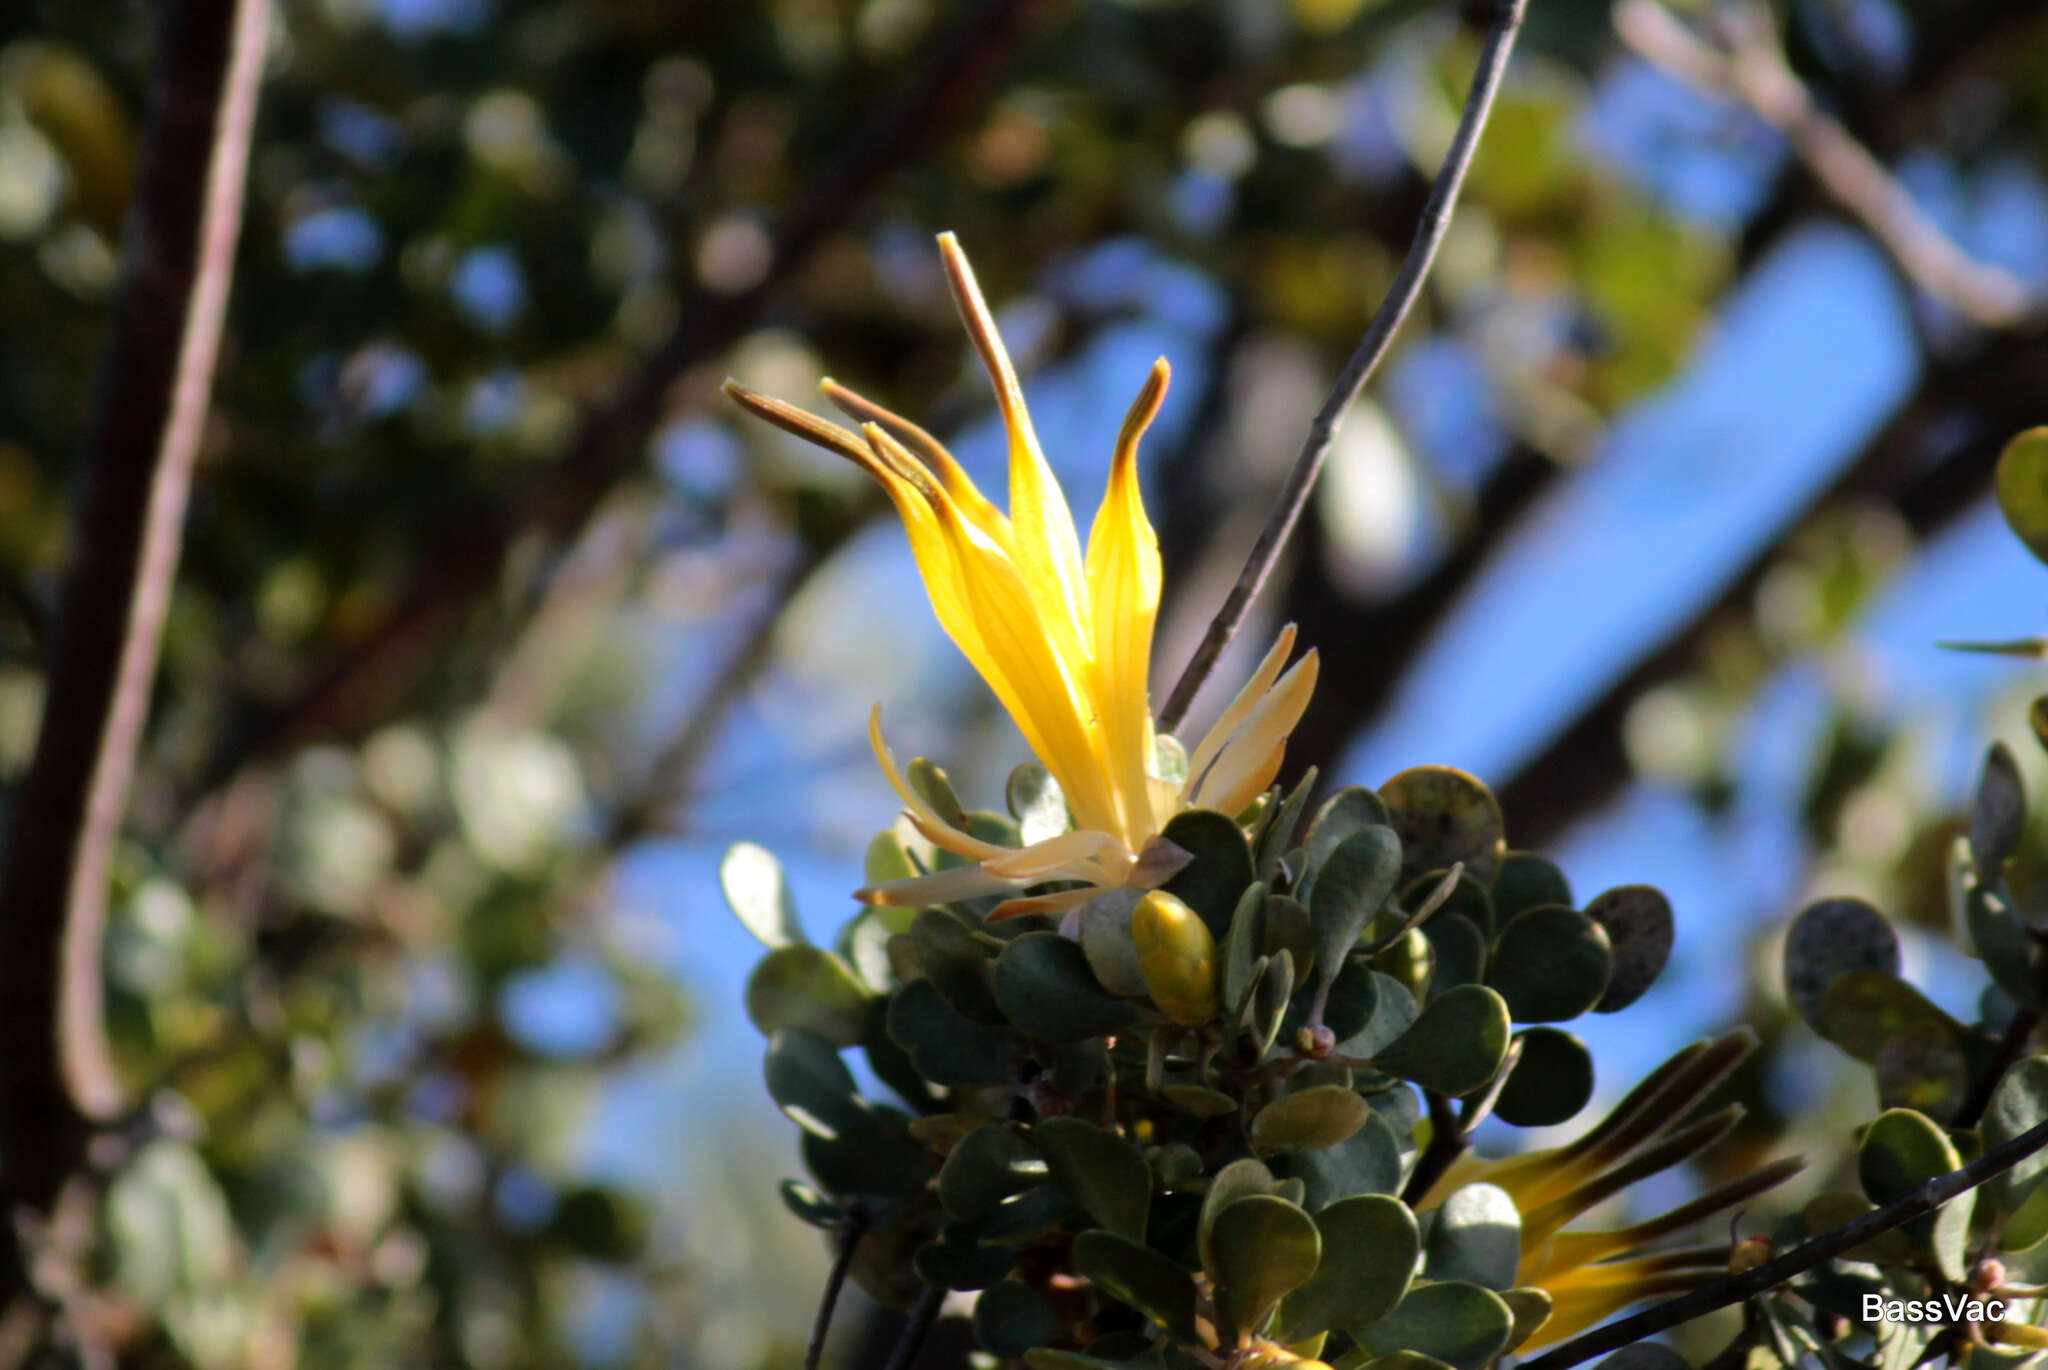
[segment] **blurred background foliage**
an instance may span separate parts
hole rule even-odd
[[[715,393],[725,373],[796,398],[827,370],[943,433],[985,482],[1001,446],[952,319],[930,234],[957,230],[997,305],[1053,462],[1071,487],[1098,485],[1122,404],[1155,354],[1177,373],[1144,473],[1170,570],[1155,693],[1162,696],[1240,561],[1319,396],[1389,281],[1454,121],[1478,41],[1450,0],[753,0],[283,0],[274,27],[229,327],[105,949],[116,1050],[146,1124],[116,1169],[89,1278],[68,1300],[73,1335],[154,1363],[239,1366],[679,1364],[729,1370],[796,1364],[826,1252],[773,1198],[794,1149],[757,1085],[759,1045],[738,1004],[749,948],[716,896],[717,853],[742,836],[776,848],[820,936],[840,922],[866,837],[894,810],[860,735],[871,699],[982,804],[1023,749],[930,620],[899,535],[857,473],[736,418]],[[2037,633],[2048,582],[1989,507],[1990,464],[2011,432],[2040,419],[2048,340],[2035,311],[1987,327],[1907,278],[1771,124],[1632,52],[1599,4],[1538,0],[1438,271],[1373,395],[1353,413],[1265,621],[1296,620],[1326,668],[1289,760],[1337,786],[1427,761],[1469,767],[1499,792],[1517,840],[1550,849],[1579,888],[1657,882],[1680,915],[1674,969],[1637,1010],[1589,1030],[1606,1096],[1688,1039],[1740,1019],[1765,1039],[1731,1173],[1770,1151],[1839,1156],[1873,1089],[1787,1011],[1773,971],[1785,916],[1821,894],[1868,896],[1900,921],[1913,978],[1958,1012],[1976,991],[1949,934],[1941,871],[1984,743],[2006,737],[2043,789],[2022,716],[2038,666],[1937,652],[1934,640]],[[35,738],[41,650],[108,313],[151,58],[153,4],[22,2],[0,19],[0,774],[17,774]],[[2048,291],[2048,5],[2028,0],[1788,0],[1774,15],[1791,69],[1967,255]],[[834,1354],[864,1365],[887,1330],[850,1316]],[[2048,839],[2039,822],[2017,884],[2048,882]]]

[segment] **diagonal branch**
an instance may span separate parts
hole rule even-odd
[[[100,955],[110,861],[146,716],[163,621],[175,577],[190,477],[207,410],[240,224],[244,177],[267,36],[269,0],[185,0],[164,7],[140,181],[123,243],[123,276],[83,460],[84,488],[48,659],[45,710],[33,759],[18,792],[0,882],[0,1068],[0,1192],[9,1204],[44,1210],[82,1156],[91,1118],[112,1111],[120,1097],[102,1034]]]
[[[602,405],[589,412],[567,450],[510,510],[457,529],[399,607],[358,645],[329,664],[298,695],[233,736],[209,764],[201,788],[215,789],[253,758],[321,729],[344,728],[368,697],[388,697],[403,690],[421,664],[444,649],[447,622],[494,585],[517,538],[533,529],[558,542],[582,526],[614,487],[640,467],[648,434],[661,419],[669,389],[688,369],[718,354],[756,324],[773,298],[822,244],[843,227],[890,176],[926,153],[962,118],[1006,57],[1021,45],[1040,13],[1057,7],[1054,0],[983,0],[965,11],[949,32],[932,43],[899,97],[881,112],[775,234],[770,267],[758,285],[738,295],[720,295],[698,286],[680,302],[678,327]]]
[[[2048,1146],[2048,1123],[2044,1121],[1960,1169],[1927,1182],[1912,1191],[1798,1247],[1786,1254],[1743,1274],[1734,1275],[1572,1339],[1520,1365],[1519,1370],[1563,1370],[1719,1309],[1767,1292],[1806,1272],[1914,1219],[1932,1212],[1950,1199],[1983,1184]]]
[[[1296,461],[1240,575],[1159,714],[1159,728],[1169,732],[1177,727],[1261,590],[1300,517],[1341,424],[1385,354],[1418,297],[1450,224],[1451,214],[1497,95],[1528,0],[1494,0],[1495,12],[1454,138],[1438,173],[1396,278],[1313,420]]]
[[[1726,48],[1717,48],[1694,34],[1657,0],[1619,0],[1613,11],[1613,25],[1620,38],[1650,64],[1700,90],[1734,100],[1782,134],[1819,185],[1872,234],[1911,282],[1971,321],[1993,329],[2020,325],[2041,305],[2024,283],[2003,269],[1973,260],[1927,215],[1877,158],[1818,104],[1790,68],[1774,34],[1775,20],[1761,6],[1739,5],[1728,13]]]

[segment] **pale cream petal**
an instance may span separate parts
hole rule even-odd
[[[1189,760],[1188,777],[1182,789],[1183,797],[1191,795],[1203,779],[1207,770],[1245,718],[1259,704],[1278,677],[1295,640],[1296,630],[1292,623],[1284,626],[1264,658],[1196,748]]]
[[[941,904],[1017,890],[1017,883],[992,874],[979,866],[964,866],[863,887],[855,892],[855,899],[870,905],[916,907],[928,904]]]
[[[1311,648],[1253,708],[1225,744],[1195,790],[1192,801],[1195,807],[1212,807],[1235,815],[1264,789],[1281,764],[1274,748],[1284,749],[1285,742],[1305,710],[1315,687],[1319,666],[1317,653]]]
[[[995,922],[1033,914],[1052,914],[1065,912],[1097,896],[1101,891],[1093,887],[1037,896],[1023,897],[1006,901],[992,910],[985,921]]]
[[[1037,843],[985,860],[985,868],[1004,877],[1028,882],[1053,878],[1079,878],[1062,876],[1062,872],[1084,862],[1093,862],[1107,851],[1128,852],[1116,835],[1098,830],[1077,829],[1045,839]]]

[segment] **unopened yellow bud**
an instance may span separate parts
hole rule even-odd
[[[1156,889],[1142,896],[1133,910],[1131,930],[1142,978],[1149,994],[1163,1013],[1182,1025],[1197,1026],[1214,1019],[1220,1011],[1214,939],[1203,920],[1179,898]]]

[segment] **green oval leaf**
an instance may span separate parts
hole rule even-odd
[[[985,1217],[1012,1196],[1043,1182],[1048,1172],[1047,1164],[1032,1145],[1005,1124],[988,1123],[959,1141],[948,1154],[939,1174],[937,1192],[941,1204],[954,1219],[971,1220]]]
[[[943,997],[928,978],[908,983],[889,1000],[886,1021],[887,1036],[907,1053],[914,1069],[926,1080],[941,1086],[988,1084],[1004,1081],[1009,1075],[1009,1046],[1004,1034],[961,1016]]]
[[[969,920],[942,908],[928,908],[917,914],[908,931],[923,975],[955,1010],[971,1020],[987,1024],[1000,1024],[1004,1019],[992,992],[990,958]]]
[[[1279,1322],[1285,1341],[1298,1342],[1343,1325],[1367,1326],[1397,1306],[1410,1287],[1420,1246],[1419,1227],[1411,1210],[1397,1198],[1371,1193],[1342,1200],[1316,1214],[1315,1223],[1321,1238],[1320,1258],[1313,1277],[1283,1300]]]
[[[1513,1330],[1514,1315],[1497,1293],[1471,1283],[1447,1282],[1413,1287],[1396,1309],[1369,1326],[1350,1329],[1363,1347],[1382,1355],[1403,1351],[1418,1352],[1461,1370],[1480,1370],[1502,1352]]]
[[[1874,1063],[1887,1042],[1908,1031],[1947,1032],[1961,1039],[1962,1029],[1941,1009],[1896,975],[1872,970],[1854,970],[1836,976],[1822,996],[1817,1027],[1821,1034],[1861,1061]]]
[[[1399,837],[1404,855],[1403,874],[1408,878],[1461,863],[1467,873],[1483,884],[1490,884],[1502,851],[1503,822],[1497,802],[1484,784],[1464,771],[1442,766],[1423,766],[1400,772],[1380,787],[1379,794],[1388,812],[1387,821]]]
[[[1196,1287],[1191,1275],[1158,1251],[1110,1231],[1092,1229],[1077,1236],[1072,1249],[1075,1270],[1121,1302],[1133,1308],[1177,1337],[1192,1341],[1197,1337],[1195,1321]]]
[[[1460,1096],[1486,1086],[1502,1064],[1511,1037],[1507,1006],[1499,994],[1484,986],[1468,985],[1453,989],[1429,1005],[1409,1029],[1372,1058],[1376,1068],[1449,1096]]]
[[[1999,1147],[2048,1120],[2048,1056],[2034,1055],[2015,1063],[1997,1083],[1981,1124],[1985,1149]],[[2039,1190],[2048,1187],[2048,1152],[2037,1152],[1988,1182],[1985,1188],[2002,1213],[2016,1211]]]
[[[829,1138],[865,1125],[867,1108],[852,1074],[833,1045],[815,1033],[798,1027],[780,1030],[770,1038],[764,1062],[764,1077],[770,1096],[799,1127]]]
[[[1900,965],[1898,942],[1888,920],[1865,900],[1844,897],[1818,901],[1801,912],[1788,929],[1783,954],[1783,969],[1787,996],[1807,1022],[1826,1035],[1821,1025],[1821,997],[1836,977],[1850,971],[1870,971],[1896,975]]]
[[[1400,1143],[1392,1126],[1376,1112],[1370,1112],[1356,1133],[1328,1148],[1300,1151],[1281,1157],[1278,1162],[1287,1175],[1303,1183],[1303,1206],[1314,1214],[1335,1203],[1366,1194],[1396,1194],[1402,1185],[1403,1165]]]
[[[1237,1199],[1218,1211],[1211,1227],[1210,1245],[1215,1264],[1207,1268],[1214,1283],[1218,1310],[1231,1332],[1257,1330],[1284,1296],[1310,1280],[1319,1262],[1321,1239],[1315,1223],[1303,1209],[1275,1195],[1256,1195]]]
[[[1867,1129],[1858,1152],[1859,1177],[1867,1197],[1878,1206],[1900,1199],[1930,1180],[1959,1169],[1963,1162],[1943,1130],[1929,1118],[1908,1109],[1891,1109],[1880,1115]],[[1919,1245],[1932,1250],[1945,1275],[1958,1281],[1967,1278],[1968,1266],[1965,1249],[1975,1190],[1950,1200],[1934,1213],[1907,1222],[1902,1230]]]
[[[1370,1110],[1363,1099],[1346,1086],[1324,1085],[1287,1093],[1261,1109],[1252,1121],[1248,1135],[1253,1149],[1262,1156],[1278,1153],[1329,1148],[1349,1138],[1362,1127]]]
[[[1486,935],[1472,920],[1454,913],[1440,912],[1428,920],[1421,929],[1433,949],[1434,968],[1429,985],[1430,996],[1434,997],[1460,985],[1485,983],[1488,949]]]
[[[1192,809],[1176,814],[1167,824],[1161,836],[1190,854],[1192,859],[1163,888],[1186,903],[1201,917],[1219,942],[1226,937],[1230,918],[1254,877],[1252,854],[1243,832],[1232,817],[1206,810]]]
[[[1113,1033],[1136,1021],[1137,1010],[1131,1002],[1110,993],[1097,982],[1079,945],[1052,932],[1033,932],[1018,938],[1002,951],[992,975],[995,1000],[1010,1023],[1028,1035],[1055,1041],[1072,1041]]]
[[[1503,1121],[1522,1127],[1554,1126],[1577,1115],[1593,1095],[1595,1076],[1593,1057],[1581,1039],[1558,1028],[1537,1025],[1514,1035],[1522,1049],[1495,1103],[1494,1114]]]
[[[1330,851],[1319,869],[1309,903],[1320,983],[1333,980],[1372,918],[1383,908],[1401,873],[1402,853],[1400,842],[1390,827],[1370,826],[1347,837]]]
[[[1608,890],[1594,900],[1583,912],[1606,932],[1612,953],[1612,970],[1606,990],[1593,1010],[1612,1014],[1634,1003],[1659,978],[1669,958],[1675,939],[1675,919],[1666,895],[1650,885],[1631,885]]]
[[[986,1287],[976,1301],[973,1322],[976,1339],[982,1349],[999,1357],[1016,1358],[1061,1336],[1066,1326],[1035,1289],[1019,1281],[1006,1279]]]
[[[1054,1181],[1102,1227],[1134,1241],[1143,1242],[1151,1198],[1151,1173],[1139,1148],[1113,1132],[1077,1117],[1052,1117],[1035,1124],[1032,1139],[1043,1156]]]
[[[1534,853],[1510,851],[1503,855],[1493,880],[1491,899],[1498,926],[1502,926],[1527,909],[1544,905],[1576,906],[1568,879],[1554,863]]]

